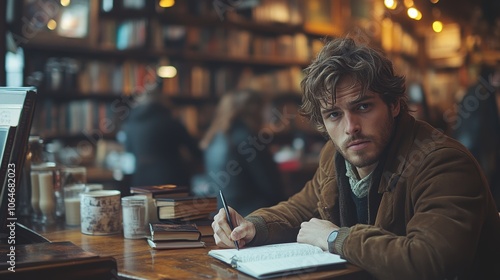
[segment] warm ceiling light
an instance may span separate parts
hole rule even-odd
[[[441,32],[443,29],[443,25],[441,21],[437,21],[437,20],[432,23],[432,25],[433,31],[437,33]]]
[[[49,20],[47,24],[47,28],[50,30],[55,30],[57,26],[57,22],[53,19],[52,19],[50,20]]]
[[[157,70],[157,75],[162,78],[172,78],[176,76],[177,72],[176,68],[173,66],[160,66]]]
[[[397,6],[397,1],[393,0],[384,0],[384,5],[389,9],[394,10]]]
[[[64,7],[69,6],[71,1],[69,0],[61,0],[60,2],[61,6],[63,6]]]
[[[174,6],[175,2],[175,0],[160,0],[159,2],[159,6],[163,8],[168,8]]]
[[[421,20],[422,18],[422,14],[419,10],[417,16],[415,19],[416,20]]]
[[[422,17],[422,13],[420,11],[413,7],[412,7],[407,10],[407,12],[408,16],[413,19],[418,20],[420,20]]]
[[[435,4],[439,2],[439,0],[430,0],[431,3]]]

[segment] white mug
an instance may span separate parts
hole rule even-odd
[[[80,197],[81,231],[83,234],[94,235],[110,235],[120,233],[122,228],[121,217],[120,191],[116,190],[101,190],[97,191],[93,191],[85,193],[81,193]]]

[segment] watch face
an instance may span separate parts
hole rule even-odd
[[[334,250],[334,242],[337,237],[338,233],[338,230],[333,230],[329,235],[327,239],[328,247],[328,251],[331,253],[335,253]]]
[[[338,232],[339,231],[335,230],[331,232],[328,238],[328,242],[334,242],[338,234]]]

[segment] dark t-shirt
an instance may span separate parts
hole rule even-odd
[[[202,153],[199,149],[196,141],[188,132],[181,122],[173,117],[168,109],[158,104],[150,103],[135,107],[123,127],[123,131],[126,135],[125,146],[126,150],[131,153],[136,157],[136,168],[132,178],[131,186],[137,186],[167,184],[174,184],[189,185],[190,171],[185,163],[186,161],[181,152],[182,147],[186,147],[195,158],[202,159]]]

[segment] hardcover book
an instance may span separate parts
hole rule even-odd
[[[153,241],[166,241],[179,240],[198,241],[201,237],[201,233],[198,229],[197,224],[176,224],[154,223],[150,223],[150,239]]]
[[[130,190],[131,194],[135,194],[146,195],[152,198],[159,198],[166,197],[164,198],[180,197],[184,197],[189,195],[189,186],[184,186],[169,184],[164,185],[146,186],[139,186],[131,187]]]
[[[204,218],[208,217],[210,213],[217,211],[217,197],[196,197],[188,196],[190,197],[170,198],[158,198],[154,200],[158,209],[158,216],[160,220],[177,219],[190,220]]]
[[[205,245],[206,244],[202,241],[185,241],[181,240],[177,241],[154,241],[150,239],[147,240],[147,241],[150,247],[154,249],[171,249],[192,248],[197,248],[204,247]]]
[[[198,205],[200,206],[194,206],[197,208],[201,207],[201,205],[206,206],[212,206],[213,204],[217,205],[217,198],[215,197],[210,196],[206,197],[200,196],[186,196],[184,197],[170,197],[172,198],[164,197],[159,197],[155,200],[156,206],[160,207],[167,206],[178,206],[185,205],[189,206]]]
[[[154,249],[166,249],[189,248],[205,247],[205,243],[200,240],[202,235],[196,224],[176,224],[154,223],[150,223],[150,236],[147,240],[150,247]]]
[[[209,255],[230,265],[234,268],[253,277],[260,279],[264,279],[295,274],[306,273],[323,268],[336,268],[343,267],[347,262],[338,255],[323,251],[321,248],[309,244],[299,243],[284,243],[282,244],[276,244],[253,247],[243,248],[239,250],[235,249],[215,249],[209,251]]]

